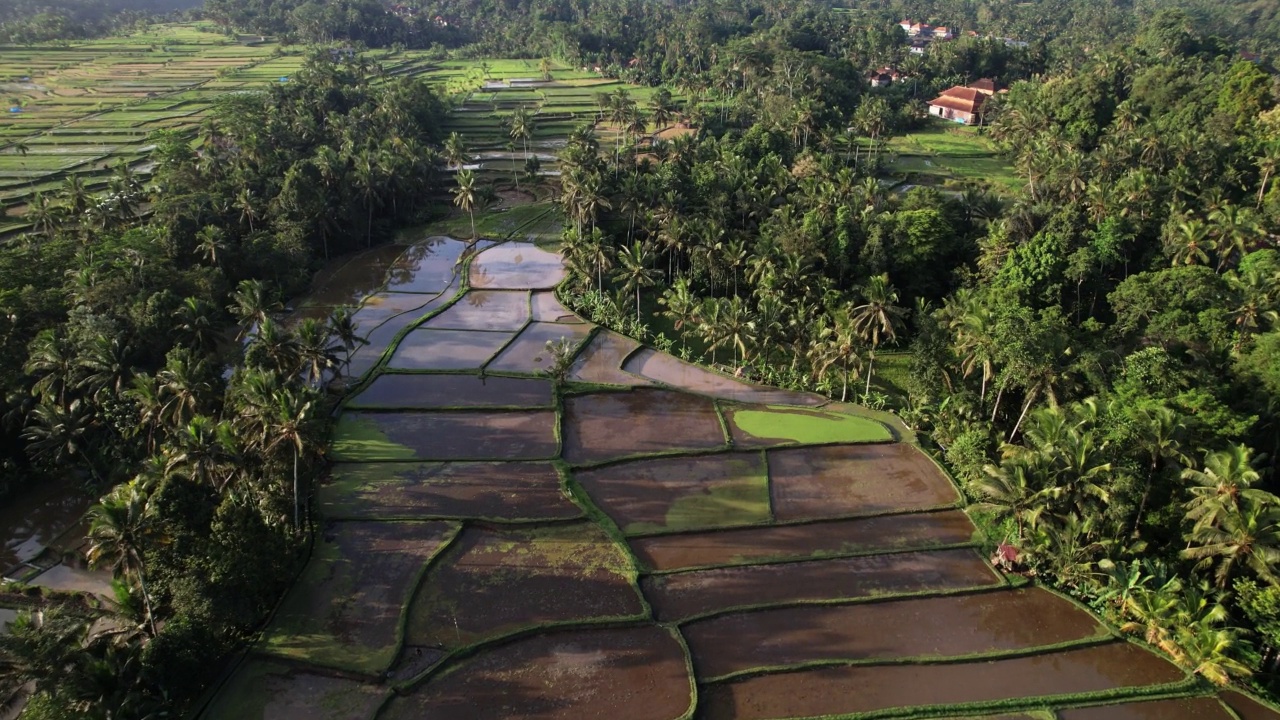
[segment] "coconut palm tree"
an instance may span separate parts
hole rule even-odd
[[[339,366],[337,353],[345,346],[335,341],[327,324],[312,318],[305,318],[298,326],[296,330],[299,359],[302,373],[310,385],[317,386],[324,377],[324,373]]]
[[[1228,508],[1212,516],[1212,520],[1198,521],[1187,535],[1188,546],[1182,553],[1183,557],[1197,561],[1197,568],[1212,571],[1216,585],[1223,590],[1240,569],[1247,569],[1273,585],[1280,583],[1274,566],[1280,561],[1280,499],[1261,491],[1254,491],[1258,494],[1246,496],[1234,507]]]
[[[266,439],[265,448],[269,453],[287,447],[292,453],[292,467],[294,518],[294,528],[300,528],[300,497],[298,467],[299,457],[309,447],[310,438],[307,432],[307,426],[311,419],[312,401],[303,394],[285,391],[276,394],[274,412],[269,423],[266,427]]]
[[[618,254],[620,265],[614,276],[623,283],[623,293],[635,292],[636,321],[640,322],[641,315],[640,306],[640,292],[642,288],[655,285],[659,277],[659,271],[653,270],[650,266],[653,255],[649,245],[636,240],[631,247],[623,247]]]
[[[1195,525],[1219,525],[1224,516],[1239,511],[1243,502],[1263,502],[1271,495],[1256,487],[1261,479],[1259,472],[1253,468],[1253,451],[1245,445],[1234,445],[1226,450],[1206,452],[1203,469],[1188,468],[1182,472],[1182,479],[1189,484],[1188,490],[1190,497],[1185,506],[1187,519]]]
[[[367,338],[358,334],[351,307],[342,306],[334,309],[328,319],[328,333],[336,339],[345,352],[344,367],[350,365],[351,356],[355,349],[369,342]]]
[[[886,339],[891,342],[895,339],[897,330],[906,312],[905,308],[896,305],[898,298],[897,291],[889,281],[888,273],[871,278],[863,291],[864,303],[854,308],[852,318],[854,329],[870,346],[865,394],[869,395],[875,357],[875,353],[882,340]]]
[[[147,587],[144,550],[151,531],[148,496],[131,482],[117,487],[87,513],[90,524],[88,535],[89,545],[87,556],[91,567],[109,567],[117,578],[137,582],[141,591],[152,636],[157,634],[151,598]]]
[[[478,199],[475,175],[469,170],[460,170],[456,177],[456,186],[453,191],[453,197],[454,204],[461,208],[469,214],[473,241],[478,238],[475,222],[474,211]]]

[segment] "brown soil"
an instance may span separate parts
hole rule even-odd
[[[661,570],[739,564],[767,559],[808,557],[894,550],[909,548],[917,549],[968,542],[974,534],[974,527],[965,514],[957,509],[939,512],[823,522],[802,525],[739,529],[639,538],[631,542],[634,553],[650,569]]]
[[[541,249],[530,243],[511,242],[496,246],[480,253],[472,263],[470,270],[470,279],[472,287],[487,289],[552,289],[567,275],[561,257],[556,253]]]
[[[367,518],[371,519],[441,517],[529,519],[566,519],[581,516],[581,510],[561,491],[559,475],[549,463],[509,463],[396,463],[336,464],[331,476],[317,491],[317,506],[323,516],[331,518]]]
[[[561,324],[534,322],[527,327],[484,369],[491,371],[534,373],[544,373],[551,369],[553,357],[548,348],[548,343],[558,342],[562,338],[570,342],[573,348],[577,348],[590,332],[591,326],[584,324]]]
[[[1058,717],[1062,720],[1234,720],[1233,716],[1214,698],[1189,698],[1185,699],[1161,700],[1058,711]]]
[[[802,448],[770,451],[768,457],[775,514],[780,521],[905,511],[936,507],[957,502],[957,491],[929,459],[909,444],[888,444]]]
[[[596,334],[571,367],[570,378],[583,382],[630,386],[652,385],[650,381],[622,370],[622,364],[627,355],[639,348],[639,343],[634,340],[610,331],[602,330]]]
[[[597,525],[590,523],[534,528],[467,528],[445,556],[434,565],[411,606],[406,642],[416,645],[454,648],[544,623],[635,616],[643,610],[640,598],[625,574],[629,566],[626,556]]]
[[[666,529],[702,528],[767,522],[769,518],[764,496],[764,462],[758,453],[733,453],[699,457],[681,457],[628,462],[574,473],[575,477],[600,508],[626,532]],[[755,510],[750,506],[750,489],[757,486],[761,502]]]
[[[539,322],[582,323],[583,321],[560,303],[556,298],[554,292],[548,291],[532,293],[532,320]]]
[[[1054,695],[1175,682],[1185,677],[1175,666],[1128,642],[1112,644],[1015,659],[942,665],[916,665],[830,668],[761,676],[709,687],[701,693],[703,716],[709,720],[729,719],[740,720],[846,714],[902,706],[935,705]]]
[[[413,370],[474,370],[480,368],[514,337],[514,333],[459,330],[418,329],[408,333],[400,343],[388,364],[391,368]]]
[[[550,407],[552,403],[551,385],[547,380],[496,376],[419,374],[385,374],[377,377],[369,386],[350,401],[351,406],[369,408],[402,408],[425,409],[448,407]]]
[[[692,702],[690,683],[680,645],[669,632],[654,625],[636,628],[568,631],[525,639],[477,656],[405,697],[396,697],[380,716],[385,720],[513,720],[517,719],[606,718],[610,720],[675,720],[687,712]]]
[[[462,269],[458,264],[469,244],[464,241],[436,235],[417,243],[408,249],[395,265],[391,267],[387,277],[387,290],[406,293],[439,293],[451,284],[454,274]]]
[[[625,393],[602,393],[568,398],[565,405],[564,458],[577,463],[600,461],[639,454],[687,449],[710,449],[726,445],[726,439],[713,404],[710,400],[683,393],[655,390],[638,390]]]
[[[1243,720],[1276,720],[1280,718],[1280,714],[1259,702],[1243,694],[1232,691],[1222,693],[1222,700]]]
[[[497,411],[491,412],[455,411],[391,413],[383,412],[350,413],[374,421],[390,441],[412,449],[419,460],[525,460],[550,458],[556,455],[555,412],[549,411]]]
[[[468,293],[452,306],[426,323],[423,327],[442,330],[468,330],[519,331],[529,319],[530,310],[529,293],[518,291],[473,291]]]
[[[793,665],[820,660],[884,660],[921,657],[947,657],[1031,648],[1108,634],[1092,616],[1063,599],[1041,589],[1029,588],[956,596],[834,606],[780,608],[731,614],[698,621],[682,629],[690,647],[699,677],[705,679],[758,667]]]
[[[327,664],[340,663],[344,654],[384,650],[394,645],[402,610],[425,563],[452,533],[454,525],[444,522],[343,522],[330,525],[316,541],[329,547],[320,547],[297,585],[293,587],[266,633],[270,651]]]
[[[647,347],[632,355],[622,368],[626,371],[671,386],[714,397],[741,402],[811,406],[823,403],[825,399],[815,395],[758,386],[711,371]]]
[[[359,328],[359,332],[366,338],[367,344],[361,346],[352,353],[350,364],[347,369],[347,376],[358,377],[374,367],[395,340],[396,336],[403,326],[402,322],[390,322],[371,330],[364,328]]]
[[[644,578],[642,586],[661,621],[669,621],[736,607],[809,601],[861,598],[881,595],[995,586],[999,581],[974,550],[954,549],[697,571]]]

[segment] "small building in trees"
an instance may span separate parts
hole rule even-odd
[[[982,90],[973,87],[953,86],[945,91],[938,97],[928,103],[930,115],[968,125],[980,124],[983,112],[983,106],[990,95]]]
[[[902,79],[900,74],[892,68],[886,66],[875,70],[870,73],[868,77],[871,86],[876,87],[887,86]]]

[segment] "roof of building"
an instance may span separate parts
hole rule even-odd
[[[990,94],[995,93],[997,89],[997,86],[994,80],[990,78],[982,78],[967,86],[970,88]]]
[[[928,103],[929,105],[943,107],[954,110],[976,114],[987,99],[987,95],[976,89],[970,87],[954,86],[942,93],[939,97]]]

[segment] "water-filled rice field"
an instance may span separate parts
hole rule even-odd
[[[1276,719],[1275,711],[1239,692],[1216,694],[1166,659],[1125,639],[1073,600],[997,572],[979,550],[983,543],[947,474],[911,442],[912,434],[894,417],[804,394],[762,388],[678,361],[573,317],[551,292],[555,256],[522,243],[472,245],[429,235],[400,247],[331,273],[316,285],[320,302],[358,303],[378,338],[376,358],[353,369],[335,431],[332,473],[315,489],[316,551],[273,622],[206,709],[206,718],[621,718],[636,719],[856,717]],[[579,341],[563,380],[530,359],[536,340],[561,332]]]

